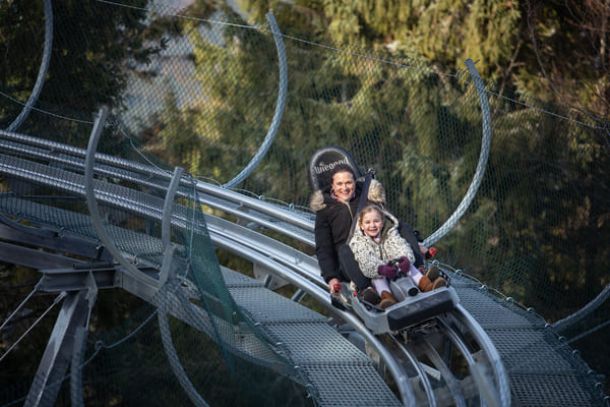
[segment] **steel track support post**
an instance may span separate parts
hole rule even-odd
[[[83,333],[77,334],[79,328],[87,329],[89,317],[96,297],[97,290],[88,289],[67,293],[35,376],[24,404],[25,407],[42,406],[49,406],[54,404],[64,379],[67,368],[71,361],[74,348],[82,345],[76,343],[76,337],[85,338]]]
[[[84,396],[82,380],[83,362],[84,356],[86,349],[86,342],[88,334],[89,324],[92,309],[97,297],[98,289],[92,270],[88,272],[87,279],[86,299],[88,306],[85,323],[81,326],[77,326],[75,330],[73,350],[73,355],[71,361],[70,373],[71,383],[70,389],[71,397],[71,405],[77,407],[84,406]]]

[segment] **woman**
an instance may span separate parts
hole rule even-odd
[[[368,287],[370,283],[368,279],[357,270],[343,270],[340,266],[339,253],[347,248],[346,243],[351,231],[353,219],[356,213],[362,187],[361,183],[356,182],[354,172],[349,165],[342,164],[337,166],[332,170],[330,178],[331,182],[330,187],[325,190],[315,191],[310,202],[311,209],[316,213],[315,230],[316,254],[323,278],[328,285],[331,293],[339,292],[341,281],[353,281],[359,290]],[[385,193],[381,184],[373,179],[369,185],[368,201],[382,205],[385,201]]]

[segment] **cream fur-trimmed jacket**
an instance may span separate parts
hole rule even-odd
[[[358,263],[363,274],[369,278],[381,278],[377,271],[378,267],[400,257],[406,256],[412,264],[414,263],[415,257],[412,249],[408,242],[399,235],[398,228],[399,223],[396,217],[384,210],[384,227],[382,233],[381,241],[378,243],[366,234],[358,227],[349,243],[349,245]]]

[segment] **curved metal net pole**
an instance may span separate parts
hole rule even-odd
[[[596,297],[580,309],[572,314],[552,324],[552,327],[559,332],[569,328],[586,317],[606,301],[610,296],[610,283],[604,287],[604,288]]]
[[[175,292],[181,288],[174,279],[158,292],[163,298],[157,312],[158,323],[164,350],[171,368],[179,383],[186,393],[189,398],[196,406],[207,407],[208,405],[195,388],[188,376],[181,363],[173,342],[170,328],[167,317],[167,302],[170,292]],[[161,231],[164,254],[163,265],[160,274],[160,280],[163,284],[167,281],[172,257],[174,252],[171,248],[171,218],[174,206],[174,200],[183,172],[182,168],[176,166],[164,200],[162,225]]]
[[[45,28],[45,36],[42,61],[40,65],[36,82],[29,97],[20,113],[11,124],[7,128],[8,131],[16,131],[18,128],[28,116],[33,106],[36,102],[42,89],[49,65],[51,56],[53,37],[53,14],[51,0],[44,0]]]
[[[139,282],[157,289],[159,285],[158,280],[148,276],[143,273],[123,256],[121,252],[114,243],[113,239],[109,236],[104,227],[101,218],[94,191],[94,183],[93,178],[95,155],[103,126],[108,114],[108,109],[105,105],[100,110],[96,118],[89,141],[85,161],[85,174],[84,186],[87,205],[89,211],[92,224],[100,240],[115,260],[123,266],[126,272]]]
[[[187,395],[194,405],[201,407],[207,407],[208,405],[195,388],[189,378],[180,361],[172,340],[170,327],[167,318],[167,313],[165,309],[165,305],[161,305],[158,309],[158,314],[157,312],[159,326],[163,347],[172,370],[178,381],[187,394]],[[173,284],[169,284],[165,287],[171,285],[173,290],[180,290],[179,286]]]
[[[454,212],[444,224],[423,241],[424,246],[431,246],[443,237],[457,224],[472,202],[480,186],[486,167],[489,155],[492,137],[491,120],[490,108],[485,86],[472,60],[468,58],[465,62],[477,91],[482,112],[482,145],[478,163],[473,179],[464,197]]]
[[[285,49],[282,37],[282,34],[272,13],[270,12],[265,15],[272,31],[278,55],[279,75],[279,84],[278,95],[275,112],[270,126],[263,142],[258,151],[242,171],[231,180],[224,184],[223,187],[228,188],[234,187],[247,178],[258,166],[267,153],[273,142],[278,131],[286,104],[288,76],[287,71],[287,66]]]
[[[171,218],[174,206],[174,200],[184,169],[180,167],[176,167],[166,193],[166,196],[164,201],[161,230],[162,240],[162,244],[165,251],[171,243]]]

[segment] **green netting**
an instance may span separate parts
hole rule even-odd
[[[279,63],[274,35],[262,17],[249,26],[244,16],[228,7],[196,3],[187,9],[169,2],[59,2],[53,5],[54,29],[52,62],[40,98],[17,131],[85,148],[98,107],[107,103],[113,110],[97,151],[157,166],[169,174],[173,165],[183,166],[193,177],[228,184],[250,161],[261,147],[272,121],[278,96]],[[373,167],[385,188],[390,209],[428,237],[454,213],[471,183],[481,150],[482,120],[479,97],[465,66],[458,72],[427,64],[413,52],[388,46],[371,50],[332,46],[323,33],[311,31],[307,15],[283,6],[276,13],[286,51],[288,82],[286,105],[275,141],[252,175],[235,188],[263,199],[307,207],[309,196],[306,168],[309,157],[319,148],[336,144],[350,151],[363,168]],[[610,162],[607,122],[565,107],[546,104],[530,96],[503,93],[489,83],[486,94],[490,101],[493,138],[488,165],[477,197],[457,225],[437,243],[440,259],[535,310],[551,323],[582,308],[609,284],[608,172]],[[236,307],[223,282],[194,190],[186,177],[176,200],[175,215],[189,222],[171,227],[178,275],[198,294],[196,299],[181,298],[176,285],[168,285],[154,300],[161,309],[194,300],[207,314],[193,317],[207,336],[172,316],[169,322],[178,357],[183,364],[195,356],[205,362],[204,348],[214,347],[215,360],[241,388],[265,389],[274,381],[258,371],[277,361],[302,385],[308,381],[291,370],[290,361],[274,353],[273,340]],[[159,213],[170,178],[151,174],[131,174],[152,184],[147,188],[97,172],[96,177],[135,203],[154,204],[158,211],[142,217],[126,207],[99,200],[106,227],[118,247],[141,265],[160,266],[163,254]],[[33,89],[42,54],[44,12],[41,2],[16,1],[0,5],[2,27],[12,26],[19,36],[12,36],[2,73],[10,80],[0,82],[0,129],[9,127]],[[47,187],[3,178],[2,212],[17,220],[38,221],[97,241],[83,196],[77,191]],[[163,357],[155,318],[137,338],[150,342],[150,352],[129,341],[120,347],[120,354],[98,355],[85,376],[93,388],[111,388],[122,399],[132,384],[122,379],[146,370],[134,353]],[[608,301],[563,333],[593,368],[608,373]],[[179,405],[188,398],[185,393],[167,395],[155,380],[177,380],[167,366],[136,385],[155,389]],[[266,358],[245,363],[235,340],[237,328],[261,348],[254,352]],[[188,376],[208,401],[212,373],[199,373],[194,360],[187,369]],[[68,163],[57,165],[57,177],[82,176],[82,169]],[[132,324],[137,320],[126,311],[115,318]],[[22,155],[5,146],[2,152],[16,159]],[[95,351],[95,334],[90,338],[87,356]],[[519,346],[515,350],[525,359],[530,355]],[[516,372],[523,364],[516,363],[507,367]],[[8,402],[19,396],[14,394],[1,399]],[[126,327],[117,337],[131,332]]]

